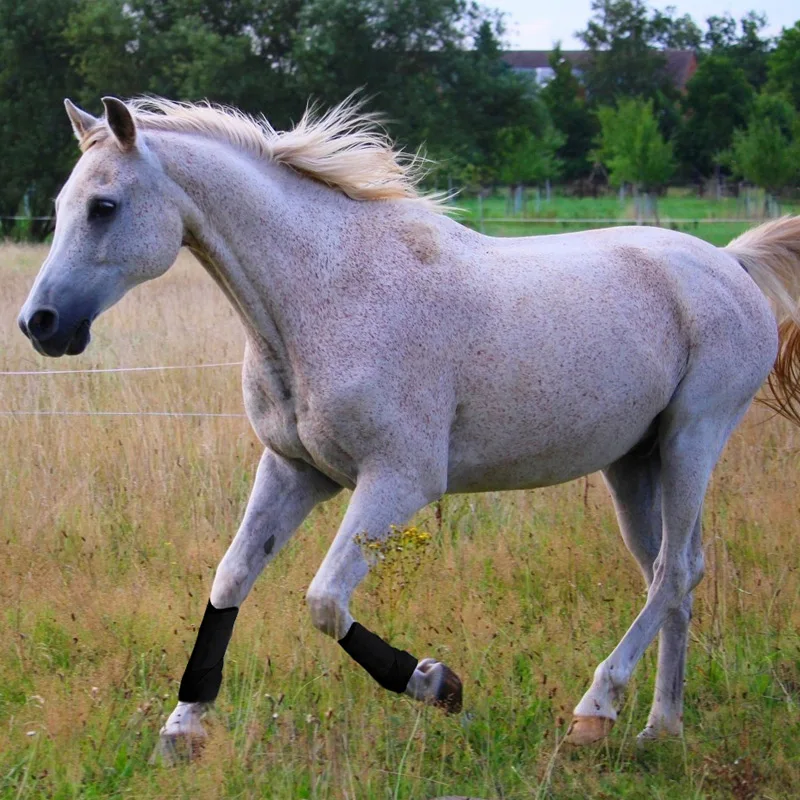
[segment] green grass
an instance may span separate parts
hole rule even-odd
[[[549,202],[545,201],[543,194],[537,207],[533,193],[528,189],[528,199],[523,213],[516,215],[512,213],[505,195],[498,192],[484,199],[482,221],[477,198],[468,196],[456,198],[453,203],[463,210],[458,218],[469,226],[494,236],[525,236],[554,234],[605,227],[616,224],[625,225],[635,224],[636,217],[633,203],[629,196],[623,204],[614,195],[595,198],[564,197],[554,192]],[[682,190],[672,190],[658,202],[660,225],[697,236],[717,245],[724,245],[748,228],[760,223],[758,216],[763,206],[763,195],[752,189],[749,209],[745,208],[744,199],[730,198],[701,198]],[[781,207],[782,213],[800,213],[800,204],[786,202]],[[753,221],[740,222],[714,221],[745,218],[748,210]],[[586,219],[607,219],[615,222],[589,223],[575,221]],[[646,224],[655,224],[651,218]]]
[[[519,236],[531,236],[566,233],[610,227],[608,224],[594,224],[561,222],[552,224],[527,222],[523,221],[511,223],[486,220],[481,230],[488,235],[504,237]],[[724,246],[734,238],[757,223],[692,223],[684,224],[672,223],[664,226],[696,236],[718,246]],[[475,221],[466,223],[477,230],[481,227]],[[631,224],[628,220],[619,224]]]

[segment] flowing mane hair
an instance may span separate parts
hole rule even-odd
[[[418,152],[410,154],[396,147],[381,125],[381,116],[363,109],[365,101],[352,95],[325,113],[320,113],[316,105],[310,104],[297,124],[288,131],[276,131],[263,114],[255,118],[234,108],[204,102],[196,103],[178,102],[156,97],[136,98],[125,102],[140,130],[189,133],[228,143],[240,151],[292,168],[298,172],[339,190],[354,200],[377,200],[406,199],[418,202],[439,213],[445,213],[447,197],[442,193],[422,193],[417,186],[427,173],[428,160]],[[83,152],[109,134],[104,125],[89,130],[80,144]]]

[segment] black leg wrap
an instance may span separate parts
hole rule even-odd
[[[221,684],[224,655],[228,646],[239,609],[235,607],[224,609],[215,609],[209,601],[197,635],[196,642],[181,681],[178,697],[182,702],[211,702],[216,699]]]
[[[408,652],[396,649],[355,621],[346,634],[339,642],[343,649],[383,687],[397,693],[403,693],[419,661]]]

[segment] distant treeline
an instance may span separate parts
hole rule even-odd
[[[669,180],[700,181],[720,172],[743,177],[777,194],[796,180],[800,166],[800,21],[773,40],[764,35],[765,19],[753,11],[738,21],[728,15],[709,17],[703,30],[689,17],[650,9],[642,0],[593,0],[591,18],[579,36],[592,55],[578,77],[557,48],[551,57],[554,77],[543,89],[527,76],[512,71],[502,60],[504,21],[500,13],[467,0],[0,0],[0,216],[45,215],[77,154],[61,102],[66,96],[99,114],[101,95],[156,94],[183,100],[208,99],[267,116],[276,127],[288,126],[301,115],[309,97],[325,107],[361,88],[370,108],[384,113],[390,134],[411,151],[422,145],[439,166],[432,177],[439,185],[534,185],[547,180],[578,183],[598,175],[651,192]],[[695,49],[700,66],[683,91],[664,69],[663,48]],[[33,224],[33,236],[45,230]]]

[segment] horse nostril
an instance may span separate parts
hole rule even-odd
[[[53,336],[56,332],[58,328],[58,313],[53,309],[43,308],[34,312],[28,320],[27,327],[30,336],[38,341],[43,341]]]
[[[26,337],[31,338],[26,324],[24,319],[21,315],[18,319],[18,325],[21,331]]]

